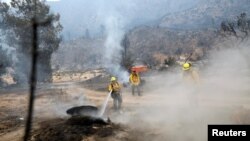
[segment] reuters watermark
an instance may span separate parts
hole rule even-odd
[[[236,141],[250,141],[250,125],[208,125],[208,141],[231,140],[231,139]]]

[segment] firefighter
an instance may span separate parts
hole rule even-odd
[[[121,109],[122,99],[121,90],[121,86],[118,82],[116,78],[117,77],[111,77],[111,81],[108,87],[108,89],[111,93],[111,98],[112,96],[113,100],[114,109],[117,111]]]
[[[183,66],[183,78],[186,83],[198,85],[200,82],[199,75],[192,67],[191,69],[192,64],[190,63],[184,63]]]
[[[140,77],[138,73],[135,73],[137,72],[133,70],[131,74],[130,73],[129,81],[131,85],[132,89],[132,95],[134,95],[135,89],[137,89],[138,95],[141,96],[140,87]]]
[[[189,89],[188,94],[187,94],[190,105],[197,106],[198,104],[198,97],[199,97],[197,93],[198,93],[198,87],[200,83],[200,81],[199,74],[192,68],[192,64],[190,63],[184,63],[183,66],[183,73],[184,85]]]

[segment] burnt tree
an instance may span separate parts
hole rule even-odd
[[[15,47],[18,54],[17,55],[18,60],[17,61],[14,69],[16,73],[15,80],[16,78],[17,83],[23,83],[28,82],[27,80],[29,76],[30,72],[30,60],[31,56],[32,36],[32,18],[35,17],[38,22],[45,23],[48,19],[52,22],[48,22],[45,26],[39,26],[38,31],[38,46],[39,44],[38,53],[38,61],[37,68],[38,72],[37,77],[38,82],[46,82],[51,80],[52,73],[51,64],[51,59],[52,53],[58,49],[61,39],[59,35],[62,29],[62,27],[59,21],[60,17],[58,14],[52,14],[48,5],[46,5],[44,1],[36,0],[12,0],[10,5],[0,1],[0,14],[2,18],[1,24],[5,26],[5,30],[9,33],[4,35],[9,37],[6,38],[8,39],[7,44],[12,47]]]

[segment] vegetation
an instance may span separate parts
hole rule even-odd
[[[53,52],[57,50],[59,46],[60,40],[59,34],[62,29],[62,27],[58,20],[60,16],[50,13],[50,7],[43,2],[45,1],[35,0],[12,0],[9,6],[4,2],[0,2],[0,7],[1,31],[3,31],[3,36],[7,39],[5,43],[10,47],[14,47],[17,53],[17,62],[15,62],[14,70],[16,75],[15,74],[15,79],[17,82],[17,84],[26,83],[29,77],[30,67],[31,49],[33,32],[32,31],[32,26],[35,17],[36,22],[41,23],[46,23],[46,25],[40,25],[38,30],[38,42],[39,46],[38,63],[37,65],[38,69],[38,81],[41,82],[49,81],[51,77],[52,73],[51,65],[50,61]],[[4,61],[6,61],[6,57]]]
[[[235,21],[224,21],[221,23],[220,32],[221,30],[221,35],[225,37],[232,36],[234,36],[243,40],[248,37],[249,37],[250,27],[250,19],[247,15],[246,13],[241,13],[238,17],[237,15],[237,20]]]

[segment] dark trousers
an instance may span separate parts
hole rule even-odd
[[[136,95],[133,93],[135,93],[135,89],[137,89],[138,95],[141,96],[140,87],[139,85],[132,85],[132,95]]]
[[[120,93],[121,92],[113,92],[112,91],[111,96],[113,99],[113,105],[115,110],[120,110],[121,108],[122,101],[122,97]]]

